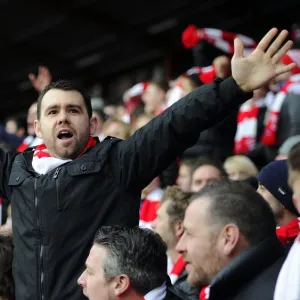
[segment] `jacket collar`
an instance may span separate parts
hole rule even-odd
[[[266,268],[272,264],[284,254],[284,249],[275,235],[269,237],[258,244],[249,248],[236,258],[216,275],[213,279],[210,286],[210,296],[213,299],[225,298],[236,292],[236,290],[248,282],[257,275],[265,268]]]

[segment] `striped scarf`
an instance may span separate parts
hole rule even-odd
[[[203,287],[200,292],[199,296],[199,300],[208,300],[209,298],[210,287],[208,286],[204,287]]]
[[[242,105],[239,110],[237,118],[237,129],[235,137],[235,143],[234,152],[235,154],[246,153],[254,149],[256,145],[257,133],[257,120],[259,112],[261,107],[265,106],[264,98],[254,102],[251,100],[249,100]]]
[[[47,148],[45,144],[41,144],[35,148],[32,163],[33,168],[37,173],[42,174],[44,175],[65,163],[72,161],[72,159],[62,159],[54,157],[52,157]],[[86,146],[79,156],[78,157],[82,155],[89,149],[96,145],[96,140],[92,137],[90,137]]]
[[[145,199],[143,201],[140,210],[140,218],[139,225],[140,227],[145,228],[152,229],[152,223],[156,218],[156,213],[161,200],[162,200],[163,194],[163,190],[159,188],[156,188],[156,189],[149,193]]]
[[[228,54],[233,55],[234,51],[234,39],[237,37],[241,39],[243,43],[246,50],[251,51],[255,49],[257,44],[253,39],[247,36],[217,29],[211,28],[204,28],[200,29],[193,25],[189,25],[184,31],[182,35],[182,42],[185,48],[188,49],[195,47],[200,41],[204,40],[211,44],[215,47],[219,49]]]
[[[181,274],[184,270],[186,263],[184,261],[182,256],[180,256],[174,265],[170,273],[170,279],[172,284],[176,284],[175,283]]]
[[[43,142],[42,139],[29,135],[31,136],[26,137],[23,141],[19,146],[17,149],[18,152],[23,152],[27,149],[31,147],[33,147],[42,143]]]

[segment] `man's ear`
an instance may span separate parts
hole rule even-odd
[[[113,282],[113,288],[115,296],[120,296],[126,292],[130,287],[130,279],[127,275],[123,274],[116,277]]]
[[[96,132],[98,125],[98,119],[94,116],[93,115],[90,119],[90,135],[93,136],[97,133]]]
[[[39,120],[35,120],[34,123],[34,128],[36,136],[37,136],[41,139],[43,139],[42,136],[42,134],[40,122]]]
[[[219,244],[220,250],[225,257],[231,257],[235,252],[237,248],[237,245],[240,239],[240,231],[238,227],[234,224],[227,224],[222,230],[220,235],[219,238]]]
[[[174,224],[174,231],[177,238],[180,238],[182,235],[184,231],[183,222],[183,220],[177,220]]]

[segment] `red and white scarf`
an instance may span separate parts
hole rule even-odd
[[[134,86],[127,90],[127,92],[125,93],[128,98],[129,99],[124,99],[124,106],[129,115],[130,114],[131,114],[135,107],[142,103],[141,101],[141,97],[142,95],[145,91],[149,83],[147,82],[142,82],[134,85]]]
[[[163,285],[151,291],[144,296],[141,300],[161,300],[165,299],[167,292],[167,287],[166,283],[163,283]]]
[[[235,137],[235,146],[234,150],[235,154],[246,153],[254,149],[256,145],[257,133],[257,120],[260,108],[266,105],[264,99],[261,99],[254,102],[250,99],[241,106],[238,113],[237,120],[237,129]]]
[[[195,47],[201,40],[205,40],[217,48],[228,54],[233,55],[234,51],[234,39],[237,37],[241,39],[244,45],[244,47],[252,50],[256,48],[256,42],[251,38],[247,36],[217,29],[211,28],[199,28],[194,25],[189,25],[184,31],[182,35],[182,41],[185,48],[188,49]]]
[[[213,82],[216,78],[216,72],[215,68],[212,64],[211,66],[203,67],[198,67],[196,66],[191,68],[185,72],[182,76],[184,77],[189,76],[195,74],[199,74],[199,80],[203,83],[205,84]],[[180,80],[177,80],[176,84],[172,89],[168,97],[167,107],[169,107],[183,97],[182,84],[182,80],[178,79]]]
[[[33,169],[38,173],[43,175],[58,167],[63,164],[67,163],[68,162],[73,160],[71,159],[62,159],[54,157],[52,157],[47,148],[45,144],[41,144],[35,148],[32,163]],[[92,137],[90,137],[86,146],[79,156],[78,157],[85,153],[86,151],[96,145],[96,140]]]
[[[139,226],[143,228],[153,229],[152,228],[152,223],[156,218],[156,213],[159,205],[163,197],[163,190],[159,188],[156,188],[156,189],[149,193],[145,199],[144,199],[140,209],[140,217]]]
[[[200,292],[199,296],[199,300],[208,300],[209,298],[210,287],[208,286],[204,287],[203,287]]]
[[[267,120],[265,129],[262,138],[262,143],[266,146],[273,146],[277,144],[277,134],[279,118],[281,109],[287,94],[287,93],[292,92],[290,93],[300,94],[300,73],[295,75],[291,76],[289,80],[285,83],[281,89],[277,94],[271,107]]]
[[[177,281],[182,272],[184,271],[186,263],[184,261],[182,255],[181,255],[176,262],[173,267],[169,275],[172,284],[173,284]]]
[[[199,76],[199,80],[203,83],[205,84],[213,82],[216,78],[216,71],[214,66],[212,64],[211,66],[203,67],[196,67],[198,66],[193,67],[186,71],[187,72],[183,75],[185,76],[189,76],[194,74],[198,74]]]
[[[26,137],[23,141],[19,146],[17,149],[18,152],[24,152],[27,148],[36,146],[42,143],[43,142],[42,139],[29,135],[31,136]]]
[[[289,253],[282,267],[277,280],[274,297],[274,300],[285,300],[300,299],[300,233],[295,240],[293,245],[289,252]],[[299,220],[299,229],[300,227],[300,217]]]
[[[298,236],[300,232],[300,228],[298,219],[296,219],[284,226],[280,227],[277,228],[276,231],[277,236],[281,243],[285,246],[292,244],[297,236]]]

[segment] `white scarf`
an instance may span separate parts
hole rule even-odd
[[[289,252],[288,256],[283,265],[278,277],[275,290],[274,300],[295,300],[300,299],[300,233],[295,240],[293,245]],[[300,222],[299,224],[300,227]],[[300,217],[299,220],[300,221]]]

